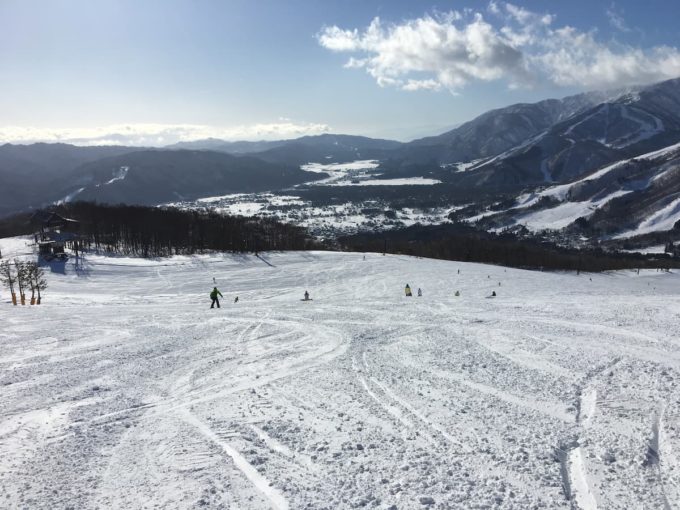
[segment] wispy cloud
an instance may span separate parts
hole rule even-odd
[[[120,145],[143,146],[163,146],[182,141],[191,141],[209,138],[215,138],[227,140],[268,140],[294,138],[300,136],[320,134],[331,131],[327,124],[313,123],[295,123],[289,119],[281,118],[277,122],[225,127],[190,124],[126,124],[89,128],[43,128],[10,126],[0,127],[0,143],[60,142],[81,145]]]
[[[377,17],[364,29],[331,26],[323,28],[317,37],[320,45],[334,52],[352,54],[345,67],[365,69],[382,87],[397,87],[407,91],[447,89],[456,93],[472,82],[503,80],[512,88],[529,86],[541,82],[551,82],[558,85],[592,88],[650,83],[680,75],[680,51],[672,46],[636,47],[598,39],[596,30],[585,31],[569,26],[555,26],[556,16],[549,13],[537,13],[512,4],[492,1],[484,13],[468,10],[429,14],[399,23],[386,23]],[[629,29],[613,4],[608,13],[610,22],[622,30]]]
[[[632,30],[627,24],[622,14],[617,7],[616,4],[612,2],[612,3],[606,10],[606,14],[608,19],[611,26],[622,32],[631,32]]]

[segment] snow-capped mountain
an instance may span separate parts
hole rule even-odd
[[[509,174],[512,181],[523,184],[535,184],[571,181],[611,163],[657,150],[680,141],[680,79],[674,79],[630,92],[626,92],[616,97],[577,112],[490,159],[481,162],[473,169],[478,171],[482,182],[488,182],[500,178],[498,174]],[[508,181],[508,175],[504,175],[503,179]]]
[[[439,135],[415,140],[406,145],[402,151],[405,157],[414,161],[427,160],[434,157],[441,164],[471,161],[495,156],[522,144],[562,121],[589,109],[612,96],[621,93],[607,92],[590,92],[559,99],[550,99],[531,104],[527,103],[516,104],[503,108],[492,110],[454,129]]]
[[[486,228],[497,229],[521,225],[532,231],[564,229],[576,233],[601,238],[628,238],[649,233],[671,230],[680,219],[680,142],[668,147],[606,165],[589,175],[566,184],[552,185],[540,191],[520,195],[513,206],[503,211],[479,215],[473,218]]]

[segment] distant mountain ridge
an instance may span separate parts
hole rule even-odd
[[[527,140],[563,120],[581,112],[617,93],[607,92],[590,92],[567,97],[563,99],[550,99],[534,103],[520,103],[489,111],[458,127],[442,134],[415,140],[405,145],[404,149],[407,158],[409,149],[417,153],[423,152],[413,148],[429,147],[439,163],[465,162],[495,156]]]
[[[306,136],[291,140],[230,142],[214,139],[184,142],[160,149],[129,147],[78,147],[65,144],[0,145],[0,215],[57,201],[78,199],[149,204],[237,192],[278,190],[320,179],[324,174],[303,172],[299,167],[306,163],[343,163],[358,160],[380,160],[377,179],[389,180],[394,177],[428,177],[476,198],[480,192],[522,196],[571,183],[588,183],[575,185],[570,196],[549,198],[531,206],[532,210],[548,210],[554,206],[577,209],[576,202],[595,203],[594,210],[583,215],[598,231],[615,233],[638,226],[623,223],[622,216],[639,217],[633,209],[638,199],[650,216],[670,206],[680,190],[680,172],[666,171],[662,180],[655,180],[654,167],[679,163],[674,156],[650,157],[658,150],[680,144],[680,78],[626,90],[582,93],[564,98],[517,104],[490,111],[445,133],[402,143],[397,141],[338,134]],[[508,213],[490,215],[483,223],[491,228],[519,224],[513,207]],[[620,192],[604,207],[599,199]],[[566,215],[562,229],[578,218]],[[615,172],[600,173],[614,164]],[[616,207],[616,214],[606,216],[605,212]],[[396,196],[403,191],[395,190],[390,196]]]
[[[288,141],[287,140],[273,141],[235,141],[231,142],[214,138],[200,140],[179,142],[163,147],[167,149],[208,150],[233,154],[247,154],[265,151],[284,144]]]
[[[300,137],[295,139],[271,141],[243,141],[229,142],[217,139],[209,139],[190,142],[182,142],[165,147],[170,149],[183,148],[197,150],[208,150],[233,154],[250,154],[266,161],[298,165],[313,162],[345,162],[360,159],[376,159],[403,145],[400,141],[370,138],[362,136],[335,134],[322,134]]]
[[[476,167],[484,176],[484,180],[493,180],[498,173],[512,173],[518,182],[536,184],[568,181],[587,174],[609,163],[653,151],[680,141],[680,78],[644,88],[636,92],[624,94],[615,99],[592,106],[556,123],[536,136],[527,143],[516,146],[495,158],[484,162]]]
[[[70,179],[74,169],[84,164],[108,157],[115,156],[141,150],[137,147],[108,146],[82,147],[59,143],[55,144],[38,143],[30,145],[19,145],[5,144],[0,146],[0,216],[38,206],[50,200],[57,200],[59,191]]]
[[[172,150],[143,150],[99,160],[81,166],[74,171],[74,178],[69,188],[62,189],[62,194],[73,200],[149,205],[233,193],[269,191],[324,178],[325,174],[307,172],[296,167],[267,162],[248,156],[237,156],[211,151]]]

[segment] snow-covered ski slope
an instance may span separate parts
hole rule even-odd
[[[70,262],[48,274],[49,284],[42,306],[11,307],[3,290],[0,309],[0,508],[237,508],[241,509],[452,508],[676,509],[680,501],[680,276],[650,271],[587,275],[534,272],[475,264],[357,253],[300,252],[241,256],[219,255],[150,260],[88,256],[78,269]],[[224,296],[221,309],[209,310],[213,277]],[[28,251],[23,242],[0,240],[4,253]],[[423,289],[423,297],[404,298],[404,284]],[[314,301],[299,301],[307,289]]]

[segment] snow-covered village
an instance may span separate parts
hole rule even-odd
[[[134,0],[0,1],[0,433],[0,510],[346,510],[680,510],[680,31],[680,4],[668,0],[587,2],[351,0],[242,1]]]

